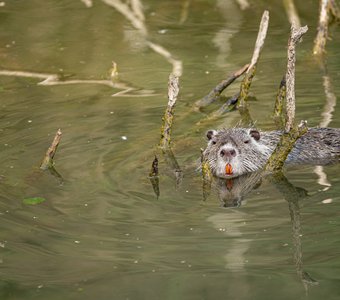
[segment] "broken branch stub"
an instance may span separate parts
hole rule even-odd
[[[168,103],[163,119],[163,125],[161,129],[161,137],[159,146],[163,149],[167,149],[170,148],[171,134],[172,127],[174,115],[174,110],[178,95],[179,91],[179,79],[176,75],[170,74],[169,78],[168,87]]]
[[[58,129],[52,143],[48,149],[42,162],[40,166],[40,169],[45,170],[52,167],[53,165],[53,159],[60,141],[62,133],[60,129]]]

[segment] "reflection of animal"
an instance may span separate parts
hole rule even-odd
[[[262,169],[279,141],[282,131],[277,131],[261,132],[255,129],[243,128],[233,128],[216,131],[212,130],[207,132],[208,142],[207,148],[204,150],[203,154],[210,167],[213,174],[218,177],[225,178],[230,178],[239,176],[246,173],[256,171]],[[330,128],[310,128],[307,133],[300,138],[287,158],[286,162],[290,163],[325,164],[340,160],[340,129]]]
[[[256,189],[261,185],[262,181],[262,177],[260,172],[254,172],[252,173],[246,174],[236,178],[228,178],[230,179],[219,178],[216,181],[216,189],[218,197],[223,207],[236,207],[241,206],[241,203],[245,196],[251,192],[252,190]]]

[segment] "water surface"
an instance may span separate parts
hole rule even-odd
[[[227,299],[339,299],[340,264],[339,253],[340,205],[339,164],[316,169],[313,165],[296,167],[285,171],[287,181],[282,185],[267,179],[255,183],[239,201],[224,202],[217,182],[209,197],[203,201],[201,177],[195,170],[201,147],[205,144],[204,134],[207,129],[236,125],[240,114],[236,111],[211,123],[196,125],[211,111],[219,107],[219,102],[199,113],[189,111],[194,101],[206,94],[214,85],[250,60],[263,10],[268,8],[271,18],[268,35],[251,90],[253,97],[249,108],[260,129],[274,129],[270,116],[277,89],[285,70],[287,41],[290,27],[281,1],[250,1],[249,9],[241,10],[236,1],[165,1],[143,0],[146,32],[139,30],[118,10],[97,0],[88,8],[83,1],[4,1],[5,5],[0,8],[0,70],[60,74],[64,80],[108,80],[112,61],[118,63],[119,85],[113,88],[104,84],[84,83],[40,86],[41,78],[0,75],[1,116],[0,121],[0,255],[0,299]],[[322,123],[327,99],[323,82],[329,78],[333,95],[340,95],[340,36],[338,27],[331,27],[332,40],[327,44],[327,75],[310,56],[317,23],[318,1],[295,1],[302,22],[310,28],[298,50],[296,77],[297,119],[307,119],[311,127]],[[148,175],[160,134],[161,118],[167,102],[167,79],[173,67],[168,60],[148,46],[150,42],[167,50],[175,60],[182,62],[181,88],[173,131],[174,153],[184,173],[183,181],[177,187],[169,167],[160,156],[160,197],[154,194]],[[64,181],[38,169],[44,154],[58,127],[64,132],[55,158],[56,166]],[[24,205],[23,198],[44,197],[47,201],[35,206]],[[336,106],[329,127],[340,127],[340,111]],[[231,97],[240,87],[236,82],[224,93]]]

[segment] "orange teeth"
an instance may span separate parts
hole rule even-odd
[[[233,174],[233,170],[231,164],[227,163],[225,169],[225,173],[228,175],[232,175]]]

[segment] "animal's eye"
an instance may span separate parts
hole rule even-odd
[[[212,141],[212,144],[215,145],[216,143],[216,141]]]
[[[244,143],[247,144],[251,141],[249,140],[245,140]]]

